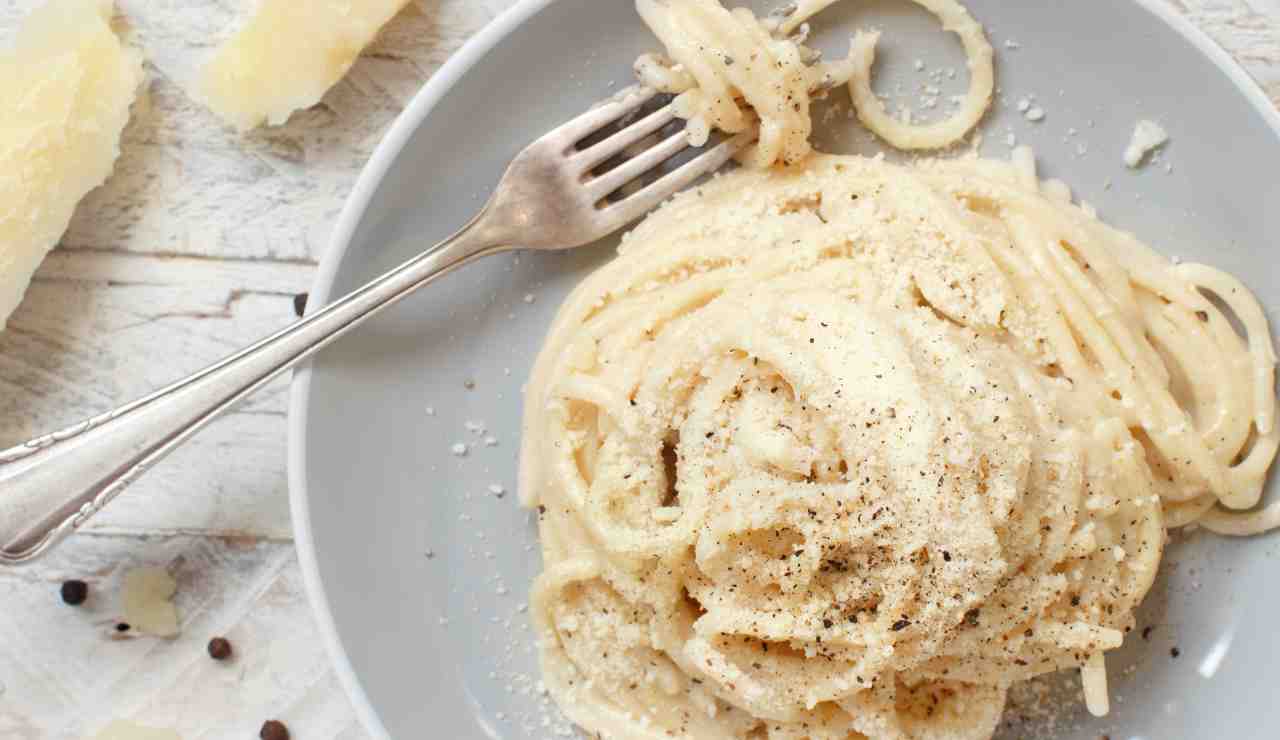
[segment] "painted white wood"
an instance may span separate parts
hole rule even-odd
[[[0,679],[5,685],[0,700],[0,736],[9,740],[78,739],[90,737],[113,718],[134,718],[141,723],[178,729],[184,739],[254,737],[263,719],[275,717],[287,723],[297,738],[360,737],[360,732],[324,656],[303,590],[291,543],[203,536],[133,537],[82,535],[33,569],[0,572]],[[122,616],[119,595],[123,574],[137,565],[167,565],[180,583],[176,600],[181,615],[182,633],[172,641],[114,631]],[[91,598],[81,607],[66,607],[57,596],[60,580],[74,576],[91,582]],[[207,640],[223,634],[233,643],[234,659],[222,664],[207,657]]]
[[[318,107],[299,113],[285,126],[241,137],[227,129],[188,94],[193,73],[214,43],[229,34],[250,0],[118,0],[122,31],[148,54],[150,79],[130,126],[115,176],[83,203],[60,249],[43,265],[25,301],[0,339],[0,446],[7,446],[147,392],[279,327],[293,317],[293,295],[306,290],[337,215],[357,173],[393,118],[424,81],[464,40],[515,0],[414,0]],[[327,663],[305,600],[290,538],[285,475],[286,383],[281,380],[196,438],[101,514],[91,527],[34,568],[0,572],[0,738],[80,740],[116,716],[179,729],[185,739],[253,738],[262,719],[281,717],[301,740],[365,739]],[[1168,0],[1231,52],[1280,104],[1280,0]],[[174,641],[115,637],[120,575],[134,564],[168,564],[178,576],[183,635]],[[67,608],[58,600],[58,584],[68,576],[91,580],[94,595],[84,608]],[[43,0],[0,0],[0,40],[8,37],[20,16]],[[216,664],[204,655],[206,640],[221,633],[233,639],[238,656],[231,665]]]
[[[293,296],[307,289],[333,223],[360,169],[394,116],[449,54],[513,0],[419,0],[399,15],[321,105],[298,114],[285,126],[241,137],[230,131],[187,94],[193,72],[210,47],[233,30],[235,14],[250,3],[233,0],[118,0],[122,29],[149,57],[149,83],[130,125],[114,177],[83,203],[60,249],[43,265],[22,306],[0,338],[0,446],[7,446],[145,393],[280,327],[294,317]],[[279,381],[197,437],[96,518],[92,527],[33,568],[0,572],[0,739],[87,739],[114,717],[178,729],[185,740],[255,737],[263,719],[280,718],[304,740],[359,740],[366,737],[330,669],[306,602],[290,537],[285,473],[286,381]],[[183,632],[175,641],[115,637],[120,577],[133,564],[168,564],[178,576]],[[71,576],[91,580],[94,595],[85,607],[69,608],[58,600],[58,583]],[[0,0],[0,40],[10,36],[19,17],[43,0]],[[228,635],[238,654],[230,665],[215,664],[204,652],[208,638]]]

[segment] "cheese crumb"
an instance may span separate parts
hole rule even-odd
[[[242,30],[220,47],[203,73],[199,90],[212,110],[242,132],[264,124],[277,125],[284,123],[294,111],[314,105],[349,70],[364,47],[370,43],[382,27],[407,4],[409,0],[364,0],[358,4],[345,0],[314,0],[305,3],[294,0],[263,0]]]
[[[11,49],[0,48],[0,178],[0,331],[20,302],[36,269],[68,227],[75,207],[86,194],[106,180],[119,154],[119,141],[144,74],[140,54],[122,45],[109,26],[113,11],[112,0],[52,0],[27,17]]]
[[[1151,120],[1143,119],[1137,123],[1131,140],[1124,154],[1125,164],[1130,168],[1137,168],[1141,165],[1148,155],[1168,142],[1169,136],[1166,130],[1159,124]]]
[[[124,576],[123,595],[123,609],[125,621],[142,632],[159,637],[173,637],[179,633],[177,609],[172,602],[177,586],[176,580],[166,569],[158,567],[142,567],[130,571]]]

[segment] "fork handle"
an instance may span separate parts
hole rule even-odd
[[[483,256],[507,249],[485,224],[484,213],[454,236],[351,293],[248,348],[148,396],[65,429],[0,452],[0,565],[19,565],[39,557],[80,526],[170,452],[241,399],[383,309],[450,270]]]

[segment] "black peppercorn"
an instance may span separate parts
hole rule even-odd
[[[298,317],[304,317],[305,312],[309,296],[307,293],[301,293],[294,296],[293,301],[293,305],[295,313]]]
[[[276,720],[268,720],[263,724],[259,734],[260,740],[289,740],[290,735],[286,726],[282,723]]]
[[[66,605],[77,606],[82,604],[86,601],[88,594],[88,585],[84,581],[78,580],[69,580],[61,584],[60,594],[62,600]]]
[[[209,656],[215,660],[221,661],[230,658],[232,654],[232,647],[230,642],[224,638],[220,637],[214,637],[208,644],[207,648]]]

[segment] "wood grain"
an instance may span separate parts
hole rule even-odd
[[[130,538],[81,535],[33,569],[0,571],[0,679],[5,685],[0,700],[0,737],[13,740],[84,739],[115,717],[134,717],[141,723],[178,729],[184,739],[254,737],[263,719],[274,717],[285,721],[299,738],[358,737],[360,732],[323,654],[302,588],[293,549],[289,543],[190,535]],[[176,602],[181,614],[182,634],[173,640],[115,631],[122,616],[118,588],[124,573],[140,565],[166,565],[179,581]],[[59,581],[72,576],[90,582],[90,599],[81,607],[64,606],[58,596]],[[222,664],[207,657],[206,644],[214,636],[227,636],[236,651],[232,660]]]
[[[321,105],[294,116],[287,125],[241,137],[227,129],[186,92],[200,59],[234,28],[234,18],[248,3],[219,0],[119,0],[121,29],[148,55],[150,79],[126,135],[113,179],[84,200],[60,248],[47,260],[0,341],[0,445],[8,446],[143,394],[271,332],[294,318],[294,295],[307,290],[328,234],[360,169],[403,104],[458,46],[510,4],[510,0],[421,0],[399,15]],[[307,605],[290,537],[285,471],[286,381],[282,379],[198,436],[95,519],[91,528],[35,567],[0,574],[0,737],[27,740],[86,738],[117,716],[181,730],[183,738],[254,738],[263,719],[279,717],[306,740],[366,738],[328,664]],[[119,579],[129,566],[167,564],[177,573],[184,634],[174,641],[115,637]],[[95,596],[76,610],[58,601],[58,584],[67,577],[89,578]],[[0,0],[0,40],[11,34],[18,19],[41,0]],[[209,660],[204,644],[214,635],[227,635],[238,656],[228,667]]]
[[[421,85],[465,40],[515,0],[417,0],[397,18],[320,105],[295,115],[287,125],[241,137],[225,127],[189,93],[195,71],[214,45],[233,31],[250,0],[118,0],[120,29],[149,56],[149,82],[125,136],[124,151],[112,179],[83,202],[60,248],[47,260],[0,342],[0,446],[16,443],[145,393],[278,328],[293,318],[293,295],[306,290],[347,193],[385,129]],[[279,381],[193,440],[102,513],[87,531],[35,567],[0,574],[0,737],[30,740],[86,738],[115,716],[181,729],[184,738],[253,738],[262,719],[280,717],[304,740],[365,738],[329,668],[303,595],[290,537],[285,474],[286,381]],[[1167,0],[1236,57],[1280,106],[1280,0]],[[183,635],[174,641],[115,637],[117,585],[124,570],[141,563],[169,565],[179,577]],[[91,579],[94,595],[84,608],[64,607],[57,598],[58,582],[71,576]],[[0,0],[0,40],[9,35],[19,18],[42,0]],[[222,633],[235,643],[238,658],[230,665],[214,664],[203,652],[208,638]]]

